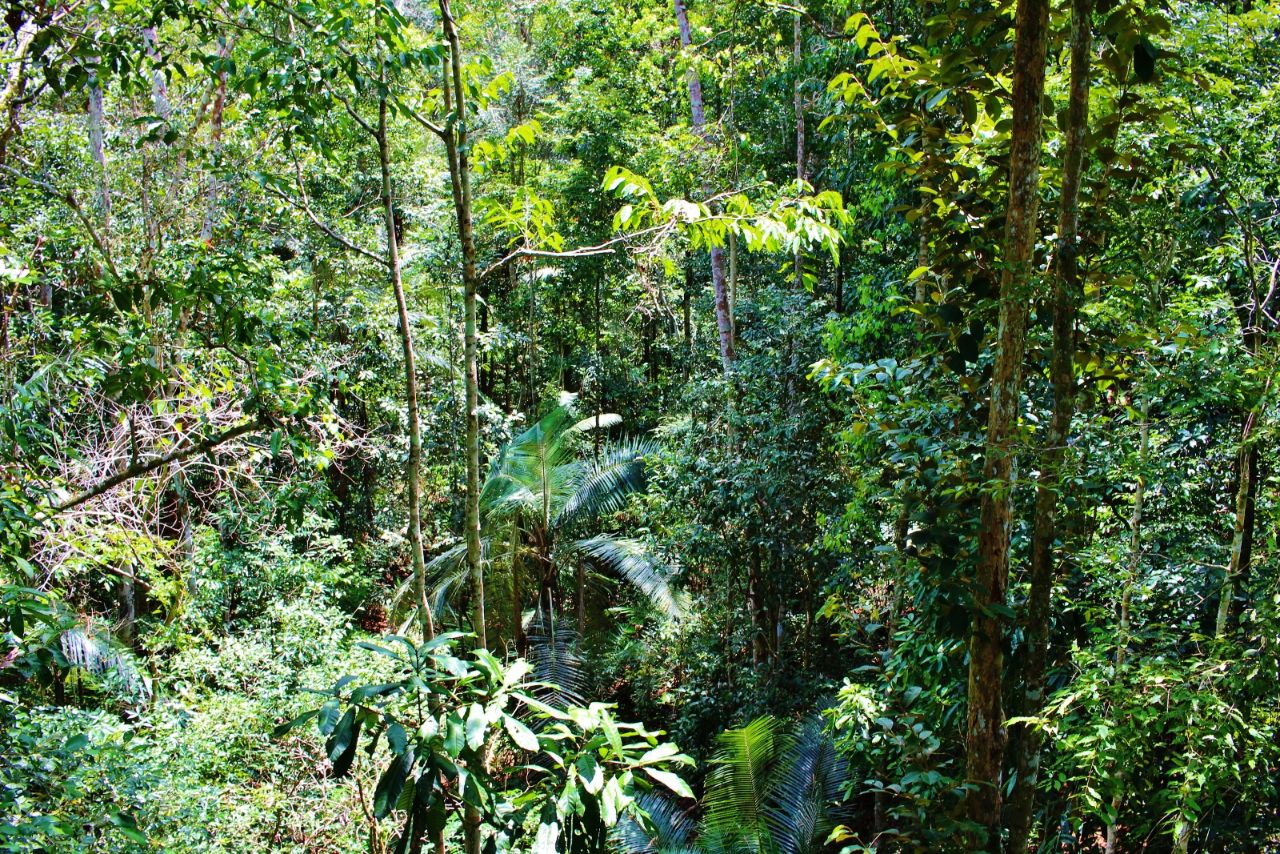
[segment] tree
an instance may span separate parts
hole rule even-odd
[[[969,644],[968,715],[966,739],[967,776],[975,787],[968,797],[968,816],[987,833],[986,844],[996,850],[999,844],[1005,738],[1003,629],[1006,621],[1015,438],[1021,406],[1021,381],[1029,301],[1034,285],[1032,259],[1037,233],[1042,107],[1048,34],[1048,3],[1043,0],[1019,0],[1016,13],[1013,76],[1013,125],[1010,140],[1009,194],[999,296],[999,329],[990,391],[983,471],[983,489],[973,607],[973,625]]]
[[[1029,715],[1038,711],[1044,704],[1056,562],[1057,519],[1063,467],[1076,401],[1075,353],[1077,312],[1082,296],[1079,267],[1079,198],[1088,127],[1093,0],[1074,0],[1071,12],[1071,63],[1061,195],[1052,290],[1052,345],[1050,367],[1053,395],[1053,411],[1043,447],[1036,487],[1031,553],[1030,584],[1026,616],[1027,637],[1019,672],[1024,708]],[[1010,851],[1027,851],[1041,754],[1041,732],[1024,726],[1014,741],[1016,776],[1009,806]]]

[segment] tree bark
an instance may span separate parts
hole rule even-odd
[[[514,630],[513,635],[516,652],[518,656],[524,656],[527,648],[523,624],[523,595],[521,583],[521,573],[523,568],[522,553],[523,540],[519,526],[513,523],[511,534],[511,583]]]
[[[1003,702],[1003,644],[1005,621],[998,609],[1006,609],[1013,485],[1014,437],[1019,415],[1022,371],[1035,242],[1048,19],[1048,0],[1017,0],[1013,78],[1013,126],[1011,138],[1008,211],[1006,220],[1004,268],[1000,285],[999,332],[990,392],[972,628],[969,646],[968,705],[966,733],[967,780],[974,786],[967,797],[967,816],[987,833],[979,844],[994,852],[1000,850],[1000,815],[1006,735]]]
[[[477,299],[478,281],[471,198],[465,92],[462,73],[462,55],[459,36],[449,0],[439,0],[442,29],[449,47],[442,87],[446,112],[452,113],[443,133],[445,143],[463,265],[464,305],[464,359],[466,446],[466,493],[464,519],[467,563],[472,580],[473,624],[479,647],[488,649],[485,610],[485,585],[480,541]],[[467,854],[481,854],[481,818],[478,808],[468,803],[463,815],[464,847]]]
[[[729,301],[727,282],[725,254],[721,246],[713,246],[710,251],[710,259],[715,301],[715,313],[720,342],[720,353],[723,373],[727,376],[731,373],[735,357],[732,312]],[[687,71],[687,81],[691,110],[693,131],[702,138],[705,146],[710,140],[706,127],[705,112],[700,76],[692,63]],[[691,53],[691,30],[684,0],[673,0],[682,49]]]
[[[97,66],[96,61],[91,67],[88,97],[88,113],[89,117],[88,134],[91,155],[98,169],[98,180],[97,201],[102,218],[103,241],[109,241],[112,206],[111,193],[105,155],[104,104],[103,92],[97,76]]]
[[[1036,490],[1022,679],[1024,715],[1037,715],[1044,704],[1051,621],[1058,505],[1062,470],[1076,402],[1076,385],[1074,369],[1076,316],[1081,297],[1078,263],[1079,241],[1079,195],[1087,131],[1090,76],[1092,0],[1073,0],[1070,87],[1064,150],[1063,180],[1058,229],[1057,261],[1053,285],[1053,338],[1050,369],[1054,403]],[[1028,849],[1040,760],[1041,734],[1037,728],[1023,726],[1016,734],[1016,779],[1008,810],[1010,851],[1020,854]]]
[[[421,463],[422,445],[415,355],[406,295],[404,290],[394,217],[394,197],[390,174],[390,157],[387,136],[387,102],[385,97],[379,100],[379,117],[377,130],[387,261],[397,307],[399,329],[405,367],[405,392],[410,445],[406,473],[409,507],[409,537],[416,603],[420,612],[419,618],[424,639],[434,638],[434,625],[426,593],[426,577],[421,518]]]
[[[449,47],[447,63],[443,77],[445,109],[453,114],[444,134],[451,179],[452,192],[463,261],[464,307],[464,357],[466,444],[466,482],[465,535],[467,562],[473,585],[473,624],[480,647],[487,648],[484,577],[480,541],[479,484],[479,450],[477,296],[478,279],[474,238],[467,137],[465,93],[462,76],[462,57],[459,37],[449,0],[439,0],[443,32]]]

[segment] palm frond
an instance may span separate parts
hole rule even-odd
[[[84,628],[76,627],[64,631],[59,639],[62,654],[69,666],[81,669],[95,676],[114,678],[127,695],[138,700],[146,700],[151,698],[151,685],[128,653],[115,647],[110,638],[99,633],[89,634]]]
[[[764,852],[773,850],[765,818],[769,795],[769,779],[785,741],[778,719],[766,716],[758,718],[741,728],[727,730],[719,736],[719,748],[712,762],[713,767],[708,777],[704,804],[703,835],[708,843],[718,840],[741,852]]]
[[[608,429],[621,424],[623,420],[620,414],[613,413],[600,413],[580,420],[567,428],[567,432],[580,433],[595,429]]]
[[[566,501],[557,520],[558,524],[583,515],[597,515],[622,509],[629,494],[643,489],[645,484],[644,458],[656,452],[659,446],[654,440],[641,437],[630,437],[604,445],[598,459],[585,461],[581,480]]]
[[[439,621],[447,611],[453,598],[467,588],[469,569],[467,564],[465,543],[459,543],[433,558],[425,564],[425,583],[428,605],[435,620]],[[414,598],[415,579],[410,574],[397,587],[391,596],[392,613],[400,616],[399,633],[403,634],[418,616],[420,605]],[[488,562],[489,538],[481,537],[481,561]]]
[[[547,685],[537,691],[541,699],[557,706],[584,705],[587,686],[583,663],[577,652],[578,633],[554,614],[539,612],[528,632],[528,657],[534,680]]]
[[[658,611],[675,620],[683,616],[684,609],[668,583],[673,570],[660,561],[648,545],[639,540],[603,534],[578,540],[568,545],[568,551],[580,555],[597,566],[610,570],[639,590]]]
[[[764,810],[765,821],[773,840],[782,854],[809,854],[820,851],[827,836],[838,822],[836,807],[848,776],[847,765],[839,755],[821,717],[816,715],[803,721],[788,741],[771,776],[769,797]]]
[[[700,854],[702,848],[694,843],[695,822],[689,811],[683,808],[676,802],[657,792],[644,792],[636,798],[636,814],[629,815],[619,822],[612,835],[610,850],[623,854]]]

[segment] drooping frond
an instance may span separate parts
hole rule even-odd
[[[486,513],[499,516],[519,513],[548,523],[560,514],[564,501],[576,491],[576,485],[583,475],[581,465],[574,456],[574,449],[566,439],[566,427],[570,413],[563,407],[557,407],[528,429],[511,440],[494,460],[483,488],[481,501]]]
[[[95,676],[115,679],[126,694],[136,700],[146,700],[151,698],[151,686],[127,652],[114,648],[109,637],[98,634],[90,635],[84,628],[76,627],[63,632],[60,638],[61,651],[69,666],[81,669]]]
[[[680,618],[685,612],[668,582],[673,570],[660,561],[647,544],[635,539],[600,534],[596,536],[575,541],[568,546],[568,551],[579,555],[598,568],[612,572],[639,590],[655,608],[672,619]]]
[[[706,842],[743,852],[771,852],[775,850],[770,840],[765,818],[769,796],[769,779],[785,741],[778,720],[771,717],[761,717],[740,728],[727,730],[718,737],[719,748],[712,762],[713,767],[708,777],[704,805],[703,835]]]
[[[659,447],[654,440],[641,437],[632,437],[609,443],[601,449],[598,460],[593,458],[584,461],[584,467],[580,482],[565,502],[558,521],[565,522],[579,516],[606,513],[620,509],[629,494],[643,489],[645,481],[644,458],[656,452]]]
[[[539,612],[529,629],[528,638],[529,647],[527,656],[535,680],[548,686],[538,690],[541,699],[557,706],[583,705],[586,692],[586,681],[582,659],[577,655],[578,636],[576,631],[554,614]]]
[[[636,805],[640,814],[627,817],[618,824],[612,835],[610,850],[623,854],[700,854],[702,848],[694,843],[695,822],[689,812],[678,803],[657,792],[646,792],[637,797]]]
[[[465,543],[460,543],[446,550],[425,564],[425,582],[427,601],[434,619],[439,621],[448,609],[453,598],[467,589],[469,568],[467,564]],[[418,616],[420,605],[414,598],[415,580],[411,574],[399,584],[392,596],[392,613],[400,615],[401,624],[398,631],[403,634]],[[481,561],[488,562],[489,538],[481,537]]]

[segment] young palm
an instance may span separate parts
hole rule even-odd
[[[482,543],[488,563],[510,566],[518,647],[523,647],[521,616],[526,606],[521,580],[528,573],[536,582],[535,610],[548,614],[562,611],[561,579],[567,574],[576,575],[576,604],[579,632],[584,621],[586,573],[603,572],[621,578],[638,588],[658,609],[670,615],[678,614],[678,604],[668,584],[669,571],[643,542],[596,529],[601,516],[622,508],[629,494],[644,486],[644,457],[657,450],[653,440],[637,438],[590,442],[587,433],[616,426],[622,419],[614,414],[602,414],[575,421],[571,400],[567,400],[508,443],[493,461],[481,492]],[[456,547],[435,558],[427,568],[434,585],[433,608],[442,609],[454,591],[462,591],[464,549]]]
[[[701,822],[693,822],[688,811],[661,795],[652,794],[642,804],[648,820],[628,820],[615,834],[615,850],[623,854],[817,854],[825,849],[825,842],[838,820],[848,772],[820,718],[814,717],[790,726],[768,715],[721,734],[701,805]]]

